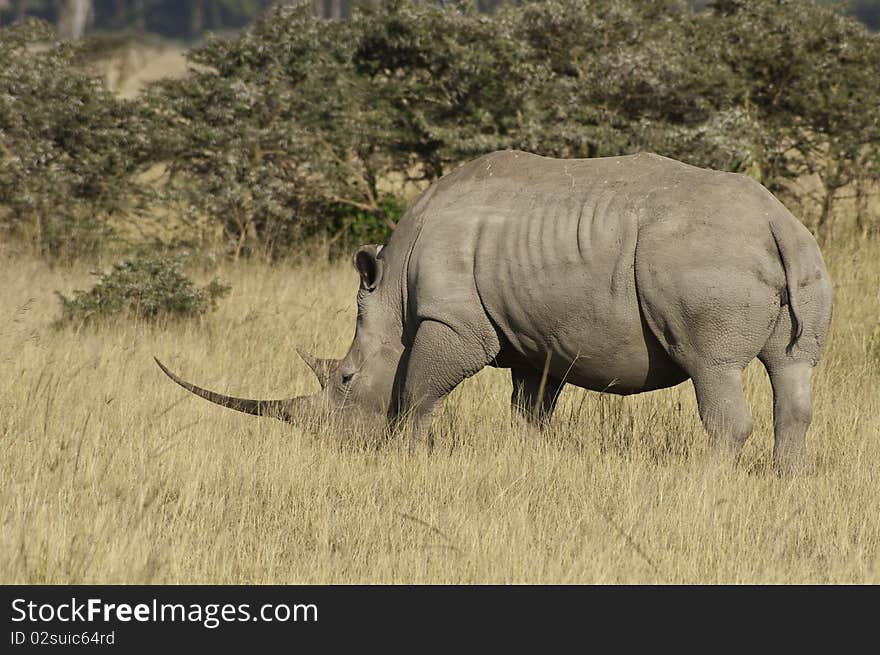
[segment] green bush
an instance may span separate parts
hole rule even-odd
[[[817,175],[823,184],[815,210],[816,222],[827,237],[836,192],[859,177],[880,182],[880,86],[874,83],[880,64],[880,42],[853,20],[806,0],[719,0],[703,13],[691,14],[676,0],[554,0],[509,4],[489,18],[454,5],[438,6],[393,0],[348,22],[315,20],[308,6],[277,6],[238,38],[211,41],[189,55],[200,71],[187,80],[162,83],[153,88],[148,102],[167,119],[166,150],[180,181],[191,191],[190,205],[219,218],[235,254],[256,248],[285,253],[305,234],[330,232],[352,226],[339,216],[384,217],[378,183],[391,178],[424,185],[463,161],[493,149],[519,148],[550,156],[595,157],[653,150],[699,166],[749,173],[779,193],[790,189],[789,180],[803,174]]]
[[[367,243],[386,243],[390,237],[393,230],[405,211],[406,207],[405,203],[391,195],[379,199],[377,212],[352,209],[345,207],[338,209],[336,213],[329,216],[325,224],[320,226],[321,234],[337,245],[337,251],[349,254],[353,247]]]
[[[114,234],[113,217],[135,217],[146,189],[137,182],[136,174],[153,160],[150,139],[151,130],[138,103],[121,100],[109,93],[98,80],[78,71],[73,65],[77,47],[50,42],[52,31],[47,23],[35,22],[0,29],[0,229],[49,259],[92,256],[101,250]]]
[[[228,294],[230,287],[215,279],[202,288],[197,288],[184,273],[178,260],[161,257],[145,256],[115,264],[108,273],[94,272],[100,279],[94,287],[87,291],[76,290],[70,297],[57,293],[62,305],[62,317],[55,323],[58,327],[73,324],[79,325],[122,315],[151,321],[197,317],[215,309],[218,299]]]
[[[165,240],[204,244],[218,238],[233,257],[260,251],[274,257],[300,251],[302,239],[320,235],[339,246],[355,240],[384,240],[402,210],[402,199],[464,161],[493,149],[518,148],[553,157],[598,157],[652,150],[698,166],[748,173],[779,194],[802,204],[801,217],[822,236],[830,237],[835,205],[853,188],[868,189],[880,182],[880,41],[852,19],[807,0],[715,0],[704,12],[692,13],[679,0],[550,0],[507,4],[488,17],[457,3],[419,3],[390,0],[349,20],[316,20],[311,3],[279,4],[243,32],[229,39],[214,38],[189,53],[192,70],[187,79],[159,81],[134,101],[121,101],[73,66],[98,46],[38,45],[47,29],[36,25],[0,29],[0,228],[30,243],[48,258],[97,252],[111,242],[129,250],[148,220],[162,227],[151,231]],[[797,189],[791,182],[809,177],[819,188]],[[873,231],[861,215],[862,232]]]
[[[280,256],[292,250],[305,237],[319,233],[344,238],[335,229],[366,229],[367,224],[388,225],[388,204],[400,205],[380,189],[380,183],[394,175],[407,182],[435,179],[445,167],[466,157],[461,153],[435,151],[445,142],[427,132],[424,97],[455,95],[436,111],[454,121],[460,139],[488,113],[490,79],[496,89],[503,86],[495,60],[481,61],[480,42],[491,48],[496,41],[486,35],[493,22],[430,7],[420,8],[402,6],[352,21],[326,21],[315,19],[309,6],[279,6],[236,39],[214,39],[189,54],[197,69],[188,79],[164,81],[150,89],[144,102],[164,121],[156,148],[169,163],[174,188],[186,206],[215,219],[235,256],[257,250]],[[427,61],[441,42],[449,42],[442,66],[452,80],[440,75],[441,67],[418,69],[419,59],[410,47],[402,56],[410,61],[411,72],[404,66],[389,77],[374,60],[385,57],[383,34],[405,30],[404,39],[416,34]],[[471,69],[470,60],[481,64],[464,84],[461,73]],[[469,148],[474,152],[486,148],[486,143]]]

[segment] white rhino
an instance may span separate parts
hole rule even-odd
[[[775,463],[786,469],[801,467],[806,459],[806,433],[812,417],[811,378],[824,347],[832,310],[832,288],[820,251],[809,231],[764,187],[745,176],[702,169],[652,154],[590,159],[557,160],[517,151],[502,151],[471,161],[432,184],[409,208],[386,246],[364,245],[353,256],[360,275],[356,335],[343,360],[318,360],[303,354],[324,388],[314,396],[272,401],[233,398],[195,387],[159,365],[171,378],[198,396],[239,411],[290,420],[327,409],[362,423],[376,416],[393,427],[411,423],[412,446],[427,441],[431,418],[438,403],[461,382],[487,365],[511,369],[513,414],[540,428],[549,417],[565,383],[604,393],[633,394],[693,381],[701,418],[714,449],[736,456],[751,432],[753,423],[742,389],[742,370],[757,356],[769,372],[774,394]]]

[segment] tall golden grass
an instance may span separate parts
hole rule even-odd
[[[880,362],[870,338],[879,321],[880,242],[837,243],[826,256],[835,285],[835,312],[828,350],[815,378],[815,418],[809,439],[816,472],[796,478],[778,478],[769,468],[772,439],[771,390],[759,363],[747,370],[747,393],[757,424],[738,467],[723,467],[708,460],[690,384],[625,399],[567,388],[548,434],[526,437],[509,428],[507,372],[486,369],[455,391],[436,419],[437,448],[431,457],[411,459],[400,442],[377,448],[339,440],[327,429],[314,434],[268,419],[258,419],[213,406],[177,388],[152,363],[154,353],[190,379],[225,392],[269,398],[315,391],[317,383],[293,350],[296,344],[324,356],[342,356],[350,341],[354,326],[356,275],[347,264],[323,264],[308,260],[273,267],[251,261],[225,265],[218,272],[234,285],[232,295],[204,322],[153,327],[124,319],[99,328],[55,331],[49,325],[59,312],[52,293],[90,285],[87,269],[53,270],[35,260],[7,256],[0,266],[3,312],[0,335],[0,583],[880,583]]]

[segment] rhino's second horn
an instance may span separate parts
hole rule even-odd
[[[329,382],[332,372],[339,364],[340,360],[334,359],[323,359],[317,358],[297,348],[296,351],[303,360],[312,370],[316,376],[322,389],[326,387]]]

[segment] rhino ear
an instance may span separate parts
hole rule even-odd
[[[384,246],[371,244],[362,246],[354,253],[354,266],[360,275],[361,281],[360,287],[367,291],[373,291],[378,285],[381,280],[383,268],[383,261],[379,258],[379,254]]]

